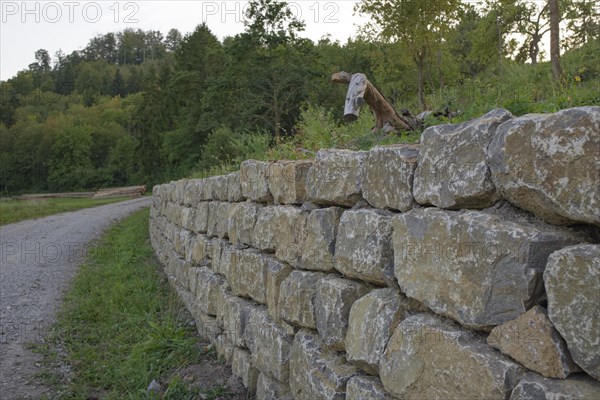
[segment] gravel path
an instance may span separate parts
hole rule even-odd
[[[28,398],[36,399],[47,393],[47,388],[35,382],[33,378],[39,370],[41,357],[28,350],[26,343],[43,342],[47,330],[52,323],[60,305],[64,291],[80,265],[92,241],[98,238],[103,231],[114,222],[138,210],[151,204],[151,197],[137,199],[21,222],[0,227],[0,400]]]

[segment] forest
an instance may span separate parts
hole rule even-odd
[[[308,158],[320,147],[366,148],[376,144],[418,140],[419,132],[390,135],[371,133],[373,118],[366,108],[357,122],[347,125],[342,118],[346,87],[330,83],[333,72],[362,72],[398,110],[406,109],[415,114],[425,110],[452,110],[456,116],[427,118],[424,126],[468,120],[500,106],[516,115],[555,111],[570,107],[600,104],[600,10],[595,0],[552,0],[537,2],[522,0],[483,0],[479,4],[457,0],[361,0],[354,11],[368,17],[371,22],[359,30],[354,38],[343,43],[324,37],[316,43],[301,36],[306,25],[295,17],[286,3],[274,0],[252,0],[246,11],[245,32],[219,40],[205,24],[199,24],[193,32],[185,34],[174,28],[167,33],[129,29],[93,36],[83,50],[67,54],[41,49],[32,54],[32,63],[8,80],[0,82],[0,191],[2,195],[30,192],[92,190],[106,187],[139,184],[151,185],[183,177],[202,176],[234,169],[242,159]],[[552,55],[544,52],[546,42],[551,42]]]

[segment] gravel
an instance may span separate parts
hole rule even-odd
[[[24,221],[0,227],[0,400],[28,398],[36,399],[49,393],[49,389],[36,381],[35,376],[41,369],[41,357],[28,349],[27,343],[43,343],[61,303],[63,293],[82,262],[90,246],[108,226],[128,215],[151,204],[151,196],[32,220]]]

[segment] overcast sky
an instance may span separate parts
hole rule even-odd
[[[217,0],[213,1],[199,0],[177,1],[152,0],[120,1],[111,0],[81,1],[73,0],[57,1],[10,1],[0,0],[0,80],[6,80],[34,61],[34,52],[42,48],[48,50],[52,57],[60,49],[67,54],[85,47],[91,37],[130,28],[148,30],[160,30],[165,36],[170,28],[177,28],[184,34],[192,31],[199,24],[205,21],[211,29],[220,39],[243,31],[242,14],[247,1],[241,0]],[[362,25],[365,20],[353,15],[354,0],[329,1],[319,0],[289,0],[292,10],[307,24],[304,36],[316,41],[327,34],[343,42],[355,33],[358,25]]]

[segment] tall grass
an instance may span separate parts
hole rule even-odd
[[[44,199],[18,200],[13,199],[0,201],[0,225],[14,223],[23,220],[38,218],[59,213],[71,211],[124,201],[131,198],[120,197],[118,198],[97,199],[85,198],[66,198]]]
[[[147,399],[146,387],[154,379],[170,380],[165,375],[175,368],[180,368],[199,361],[202,353],[195,336],[195,329],[189,324],[190,318],[177,296],[160,272],[160,267],[153,257],[153,251],[148,241],[148,210],[143,210],[117,224],[105,234],[95,250],[79,271],[66,295],[63,307],[53,328],[53,334],[49,345],[37,349],[46,354],[46,361],[51,365],[69,365],[74,370],[67,380],[55,376],[53,381],[60,398],[67,399],[101,398],[106,399]],[[65,351],[57,354],[53,349],[61,349]]]
[[[457,123],[476,118],[495,108],[505,108],[516,116],[532,113],[552,113],[562,109],[580,106],[600,106],[600,38],[594,42],[565,54],[562,60],[565,73],[563,82],[553,80],[550,62],[543,62],[536,65],[522,64],[507,60],[499,72],[486,72],[478,77],[448,84],[441,88],[430,89],[426,97],[431,110],[450,110],[459,114],[451,118],[426,118],[423,128],[444,123]],[[419,141],[421,131],[388,135],[372,131],[375,121],[368,107],[364,107],[358,120],[352,123],[337,121],[331,111],[313,104],[306,104],[292,136],[272,141],[266,132],[243,133],[244,142],[240,142],[239,134],[229,131],[219,134],[223,143],[239,143],[233,147],[229,145],[229,152],[225,154],[216,150],[215,146],[207,145],[204,149],[209,163],[199,166],[191,177],[202,177],[230,172],[238,169],[241,161],[250,158],[266,160],[312,158],[320,148],[342,148],[356,150],[366,150],[376,145]],[[412,104],[408,99],[400,99],[401,104]],[[343,107],[344,99],[340,97],[340,107]]]

